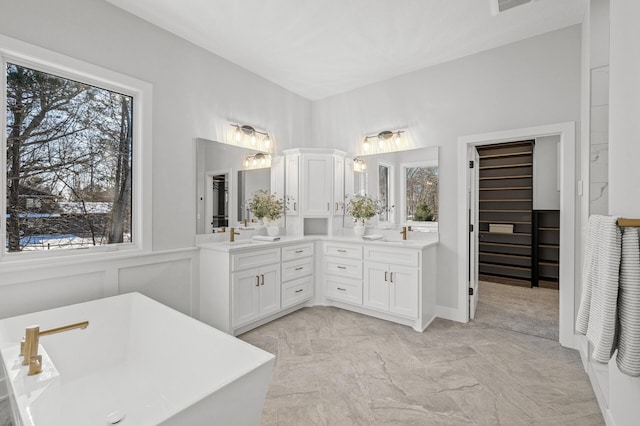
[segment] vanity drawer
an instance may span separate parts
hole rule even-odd
[[[362,259],[362,245],[328,242],[324,242],[324,254],[331,256],[337,256],[345,258],[356,259]]]
[[[258,266],[276,263],[280,262],[280,248],[267,249],[261,248],[259,249],[253,250],[241,253],[233,254],[231,257],[231,265],[232,271],[236,271]]]
[[[324,273],[331,275],[335,275],[346,278],[362,279],[362,261],[344,258],[328,256],[324,258]]]
[[[325,281],[326,297],[352,304],[362,305],[363,295],[363,284],[361,280],[350,279],[341,277],[331,276],[326,276]]]
[[[283,309],[309,299],[313,296],[313,276],[308,276],[303,278],[299,279],[283,284],[281,293],[282,297],[281,306]]]
[[[314,252],[314,243],[304,243],[306,244],[301,244],[284,247],[282,249],[282,261],[312,256]]]
[[[302,259],[292,260],[282,263],[282,274],[281,272],[282,281],[285,282],[295,279],[310,275],[313,273],[313,258],[304,258]]]
[[[381,262],[389,264],[403,265],[406,266],[419,267],[421,250],[413,249],[396,248],[388,247],[383,247],[376,245],[365,245],[364,252],[364,259],[373,262]]]

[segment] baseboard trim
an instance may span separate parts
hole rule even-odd
[[[466,317],[466,313],[457,308],[453,308],[445,306],[440,305],[436,305],[435,312],[436,317],[440,318],[454,321],[464,323],[468,322]]]

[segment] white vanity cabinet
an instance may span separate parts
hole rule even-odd
[[[333,157],[333,205],[332,212],[334,216],[341,216],[344,214],[345,200],[344,187],[345,189],[345,156],[335,155]]]
[[[313,295],[314,279],[313,275],[314,269],[314,243],[310,243],[298,244],[282,248],[282,264],[281,268],[282,272],[282,297],[281,308],[284,309],[289,307],[311,299]]]
[[[323,243],[323,277],[325,293],[325,297],[339,301],[345,302],[356,305],[362,305],[362,245],[328,241]]]
[[[313,267],[313,242],[297,243],[252,244],[238,249],[230,249],[227,243],[216,243],[202,244],[200,254],[200,320],[232,335],[236,335],[249,330],[302,307],[304,303],[313,297],[314,284]]]
[[[299,189],[300,155],[298,154],[288,154],[285,158],[285,190],[288,202],[286,204],[286,216],[298,216],[300,203]]]
[[[302,170],[302,214],[309,217],[329,216],[332,211],[333,179],[333,156],[324,154],[302,154],[303,167]]]
[[[278,311],[280,308],[280,295],[281,291],[280,280],[280,270],[279,265],[269,265],[238,272],[232,273],[232,305],[233,319],[232,326],[235,328],[245,325],[255,320]]]
[[[419,247],[407,247],[381,243],[348,244],[337,242],[324,242],[324,274],[325,296],[335,306],[411,326],[418,331],[422,331],[435,316],[435,246]]]

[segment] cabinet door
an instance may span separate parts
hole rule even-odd
[[[261,267],[259,277],[260,281],[259,294],[259,315],[262,317],[278,311],[280,309],[281,297],[280,268],[280,264]]]
[[[384,265],[370,263],[366,262],[364,269],[364,285],[363,304],[364,306],[380,310],[389,311],[389,276],[388,265],[382,264]]]
[[[286,173],[286,186],[285,190],[288,201],[286,208],[286,214],[290,216],[297,216],[299,213],[300,202],[299,193],[299,163],[300,159],[299,155],[290,155],[286,157],[285,169]]]
[[[259,269],[254,269],[232,274],[232,291],[233,327],[237,327],[253,321],[259,317]]]
[[[333,181],[333,208],[332,206],[333,215],[343,215],[344,211],[344,189],[345,167],[345,161],[344,157],[334,156]]]
[[[321,155],[305,154],[303,157],[303,179],[304,183],[303,190],[303,214],[311,216],[329,216],[331,209],[331,201],[333,188],[332,161],[333,157],[328,155]]]
[[[389,270],[390,303],[389,308],[390,312],[407,317],[413,318],[417,318],[418,314],[419,280],[417,268],[405,267],[404,266],[390,265]]]

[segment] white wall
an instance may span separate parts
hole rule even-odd
[[[640,39],[640,2],[624,0],[610,0],[610,22],[611,26],[610,39],[609,159],[609,214],[632,218],[640,218],[640,192],[637,187],[640,180],[640,104],[640,51],[638,43]],[[609,365],[609,414],[617,426],[636,425],[640,416],[640,379],[622,375],[613,361]]]
[[[0,33],[87,62],[145,81],[153,85],[153,254],[137,258],[92,260],[79,263],[8,269],[0,264],[0,318],[128,291],[139,290],[193,316],[192,297],[197,291],[197,254],[192,248],[185,254],[179,249],[193,247],[196,228],[195,137],[222,140],[228,120],[249,124],[269,131],[281,149],[310,141],[311,106],[309,101],[131,15],[102,0],[0,0]],[[165,256],[169,256],[178,263],[167,269]]]
[[[416,146],[440,146],[440,243],[438,251],[438,305],[454,308],[458,307],[457,281],[457,258],[465,249],[457,246],[459,231],[456,227],[457,208],[457,143],[459,136],[580,120],[580,74],[581,32],[579,26],[574,26],[412,73],[316,102],[312,106],[312,131],[315,146],[332,147],[355,153],[356,145],[364,135],[407,127]]]

